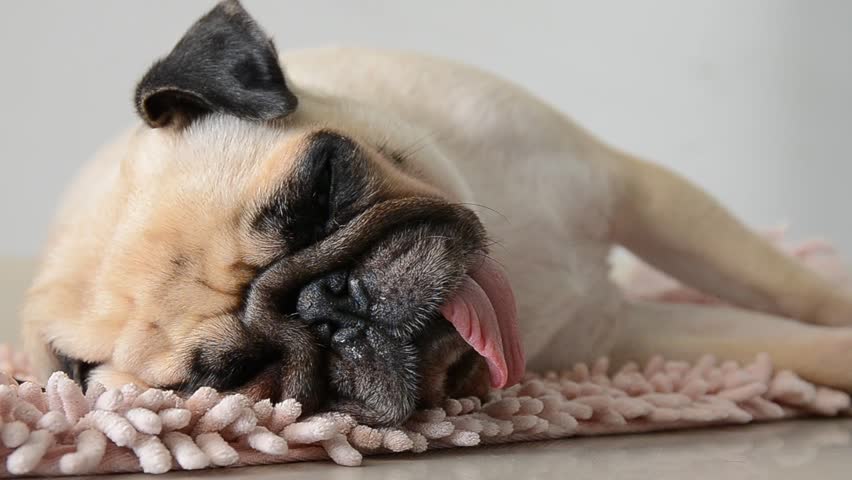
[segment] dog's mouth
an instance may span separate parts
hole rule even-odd
[[[301,320],[309,323],[318,341],[323,345],[327,363],[322,383],[328,383],[327,399],[320,408],[348,412],[362,422],[375,425],[393,425],[404,421],[416,407],[429,408],[440,404],[448,397],[482,396],[487,392],[488,376],[492,387],[501,388],[517,383],[524,373],[525,361],[520,339],[514,296],[505,271],[499,263],[484,253],[478,253],[466,273],[461,273],[450,294],[433,311],[430,321],[417,330],[407,334],[376,319],[352,320],[348,312],[341,318],[329,322],[327,314],[312,320]]]
[[[462,338],[480,355],[485,359],[489,369],[492,388],[501,388],[512,385],[520,381],[525,369],[525,360],[519,333],[514,295],[504,268],[490,257],[484,255],[481,265],[464,276],[461,287],[441,308],[441,313],[451,323]]]
[[[298,254],[279,265],[293,273],[268,274],[271,298],[278,292],[298,291],[293,328],[307,327],[319,348],[314,355],[328,353],[327,368],[313,368],[304,375],[328,387],[322,407],[350,413],[363,422],[384,426],[401,422],[417,407],[433,407],[448,396],[479,395],[487,391],[486,383],[497,389],[517,383],[524,373],[525,362],[518,326],[514,295],[504,268],[488,255],[484,245],[484,231],[474,213],[462,207],[431,199],[391,200],[370,209],[391,208],[394,201],[405,207],[376,219],[360,235],[350,235],[340,248],[329,248],[335,237],[317,244],[310,267],[323,269],[297,288],[286,288],[302,271],[292,267],[305,254]],[[308,363],[289,361],[290,371],[304,370]],[[362,226],[355,220],[337,235],[348,233]],[[266,279],[261,277],[255,284],[260,299]],[[248,315],[268,312],[267,308],[253,310],[249,301]],[[412,215],[414,222],[401,222],[403,215]],[[299,391],[283,392],[299,396]]]

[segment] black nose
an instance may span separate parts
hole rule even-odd
[[[303,320],[314,323],[318,334],[326,340],[340,327],[358,325],[369,318],[370,301],[366,288],[361,280],[344,271],[338,271],[318,279],[310,283],[301,290],[297,304],[297,311]]]

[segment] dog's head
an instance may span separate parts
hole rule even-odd
[[[402,422],[416,407],[434,405],[448,396],[483,395],[490,384],[500,386],[516,381],[523,367],[510,289],[501,268],[487,256],[486,233],[476,215],[424,165],[443,165],[438,150],[427,144],[411,156],[403,151],[417,135],[392,120],[380,122],[332,99],[314,97],[286,81],[273,44],[236,1],[224,1],[195,24],[166,57],[154,64],[136,88],[136,106],[144,123],[109,156],[115,164],[96,164],[97,191],[64,220],[72,226],[60,232],[31,293],[24,320],[28,344],[78,379],[113,386],[128,382],[189,392],[201,386],[245,393],[255,398],[297,398],[307,413],[326,407],[346,411],[365,423],[384,425]]]

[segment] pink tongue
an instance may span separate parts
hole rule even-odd
[[[486,258],[481,267],[465,277],[462,286],[453,298],[441,308],[441,312],[453,325],[466,342],[486,360],[490,371],[491,385],[496,388],[502,388],[519,382],[525,370],[525,360],[521,345],[517,322],[515,299],[506,274],[500,265],[490,258]]]

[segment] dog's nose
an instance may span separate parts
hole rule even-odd
[[[338,327],[353,325],[361,322],[369,318],[370,300],[366,288],[361,280],[343,271],[338,271],[318,279],[310,283],[301,290],[297,304],[297,311],[302,319],[309,322],[327,324],[327,327],[323,327],[319,330],[330,330],[323,335],[330,336]]]

